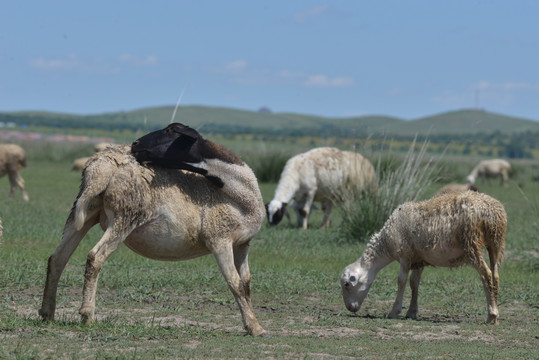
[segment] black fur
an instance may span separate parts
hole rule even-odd
[[[195,130],[185,125],[178,123],[173,123],[163,129],[155,131],[143,136],[132,143],[131,150],[137,161],[142,164],[147,163],[167,168],[177,169],[181,169],[201,174],[205,176],[214,184],[219,187],[224,187],[223,181],[217,176],[209,175],[207,170],[192,165],[210,159],[218,159],[229,163],[242,164],[241,160],[228,150],[208,140],[206,140]]]

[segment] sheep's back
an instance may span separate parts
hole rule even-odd
[[[344,192],[353,188],[363,190],[375,183],[375,173],[371,163],[359,153],[344,151],[334,148],[318,148],[299,155],[294,160],[294,164],[286,164],[297,169],[295,173],[299,175],[300,188],[307,189],[317,188],[317,192],[315,198],[316,201],[322,201],[328,198],[340,198]]]

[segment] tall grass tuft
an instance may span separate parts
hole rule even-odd
[[[392,212],[397,206],[407,201],[417,201],[426,189],[435,181],[436,169],[433,165],[433,159],[425,159],[428,145],[427,139],[417,150],[415,139],[401,163],[396,166],[395,158],[383,157],[380,152],[375,169],[377,178],[378,191],[360,194],[354,193],[345,194],[341,202],[341,208],[343,215],[343,222],[341,228],[343,238],[350,240],[368,241],[369,237],[381,228]]]
[[[259,182],[273,182],[275,183],[279,181],[281,173],[287,161],[291,156],[290,154],[280,151],[272,151],[270,152],[265,151],[261,152],[248,152],[240,154],[241,158],[251,167]]]

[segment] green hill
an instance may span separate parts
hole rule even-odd
[[[178,109],[174,121],[185,123],[205,133],[240,133],[286,135],[342,136],[347,137],[368,134],[376,135],[381,134],[409,136],[418,135],[467,135],[491,133],[512,134],[528,131],[539,132],[539,122],[477,110],[460,110],[430,116],[408,121],[392,117],[382,116],[365,116],[350,118],[329,118],[307,115],[284,113],[265,113],[227,108],[199,106],[183,106]],[[174,109],[173,105],[140,109],[126,112],[85,115],[30,111],[26,112],[0,112],[0,122],[11,122],[21,126],[38,126],[79,129],[124,129],[148,131],[164,127],[170,122]]]

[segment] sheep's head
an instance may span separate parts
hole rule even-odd
[[[359,310],[363,302],[366,297],[374,279],[370,277],[368,271],[361,267],[357,262],[346,267],[343,271],[340,278],[343,299],[346,307],[348,310],[355,313]]]
[[[266,209],[268,220],[271,226],[272,225],[276,225],[281,221],[284,214],[285,214],[286,210],[287,203],[283,203],[279,201],[275,200],[273,200],[267,204],[266,205]]]

